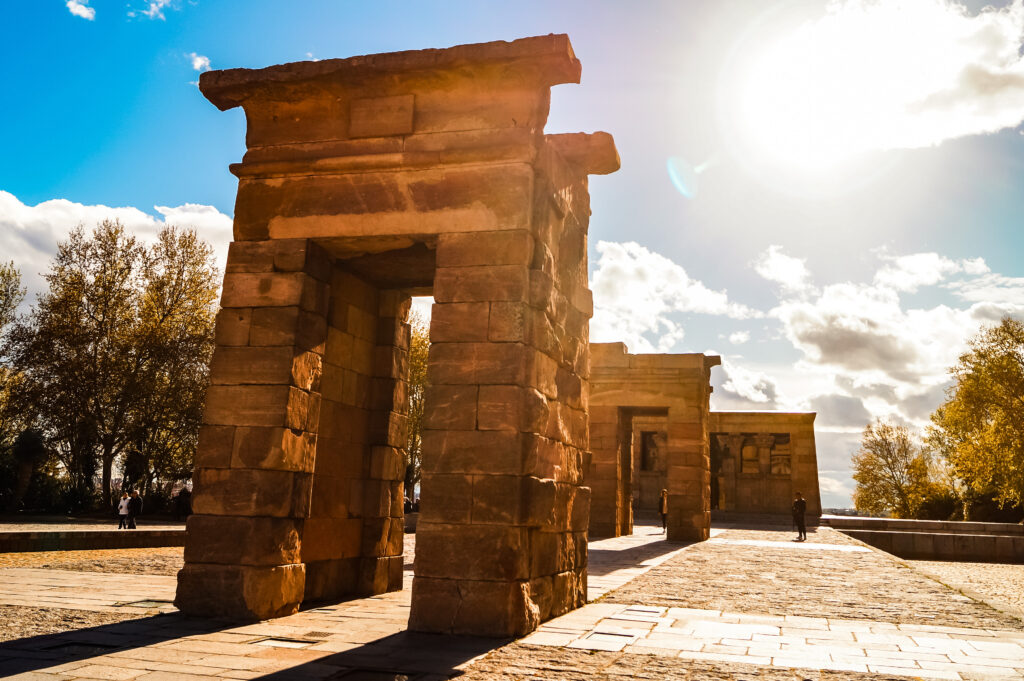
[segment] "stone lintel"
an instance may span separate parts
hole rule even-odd
[[[619,170],[621,164],[619,156],[612,137],[609,133],[599,131],[592,134],[580,133],[571,133],[552,135],[546,135],[546,139],[554,148],[560,154],[568,161],[587,174],[609,174]]]
[[[473,78],[472,65],[502,65],[509,79],[532,79],[540,88],[565,83],[579,83],[581,68],[566,34],[551,34],[506,41],[461,45],[448,48],[416,50],[282,64],[259,69],[238,68],[205,72],[200,76],[200,91],[222,111],[241,105],[256,92],[269,93],[279,87],[321,81],[335,81],[349,84],[360,81],[388,78],[402,72],[444,71],[464,79]]]

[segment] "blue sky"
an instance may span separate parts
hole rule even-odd
[[[944,0],[889,0],[884,8],[864,0],[693,0],[665,2],[377,2],[182,0],[13,0],[4,4],[0,38],[0,72],[6,97],[0,111],[0,249],[20,266],[33,291],[58,239],[76,224],[114,215],[146,237],[166,222],[195,225],[223,252],[229,237],[236,182],[226,169],[244,153],[244,121],[241,111],[218,112],[194,86],[201,71],[568,32],[583,67],[582,83],[554,88],[549,132],[606,130],[614,135],[622,158],[621,172],[592,179],[591,268],[597,311],[592,327],[595,340],[625,340],[633,351],[716,352],[726,358],[715,379],[714,408],[816,409],[825,505],[849,502],[849,457],[868,418],[884,415],[920,427],[941,399],[947,368],[980,325],[1024,309],[1021,219],[1024,209],[1024,68],[1020,56],[1024,18],[1020,0],[990,8]]]

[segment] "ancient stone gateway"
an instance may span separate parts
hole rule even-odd
[[[294,612],[302,602],[399,590],[402,579],[402,489],[410,295],[434,294],[422,488],[410,627],[417,630],[507,636],[585,603],[589,492],[582,484],[587,428],[588,323],[593,307],[587,280],[588,174],[614,172],[620,163],[609,134],[544,135],[551,85],[579,81],[580,66],[565,35],[504,42],[204,73],[199,88],[221,110],[240,106],[246,111],[248,152],[231,171],[240,178],[211,378],[196,464],[194,504],[175,604],[186,613],[264,619]]]
[[[719,357],[700,354],[629,354],[623,343],[591,344],[590,442],[592,453],[585,481],[592,491],[590,533],[595,536],[617,536],[632,533],[633,456],[662,458],[669,499],[667,537],[671,540],[705,540],[710,534],[710,469],[708,425],[711,368],[721,363]],[[653,470],[660,467],[651,460]]]
[[[795,492],[801,492],[807,501],[807,512],[810,517],[821,516],[821,511],[814,429],[815,412],[741,411],[712,411],[709,422],[712,470],[712,507],[717,510],[740,513],[789,514]]]

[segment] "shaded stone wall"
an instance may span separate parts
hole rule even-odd
[[[609,134],[543,135],[552,84],[578,81],[580,68],[565,35],[517,41],[205,73],[199,87],[221,109],[243,106],[248,124],[244,162],[231,166],[240,181],[211,383],[197,461],[195,499],[176,602],[184,612],[260,619],[294,612],[302,601],[375,593],[401,587],[403,448],[406,440],[408,296],[434,294],[423,449],[423,482],[410,627],[418,630],[508,636],[529,632],[545,619],[584,603],[589,490],[581,484],[587,436],[588,321],[593,309],[587,282],[586,236],[590,210],[586,175],[615,171],[619,161]]]
[[[732,512],[789,514],[795,492],[800,491],[807,500],[807,515],[818,516],[821,510],[814,432],[815,413],[757,412],[752,411],[718,412],[711,412],[709,424],[717,474],[718,509]]]
[[[632,532],[632,518],[630,509],[631,485],[624,484],[633,465],[633,417],[658,415],[665,419],[666,487],[669,493],[668,539],[677,540],[702,540],[708,538],[710,529],[710,468],[708,426],[711,368],[721,363],[719,357],[700,354],[629,354],[623,343],[591,343],[590,417],[591,421],[591,458],[587,469],[586,484],[592,488],[590,533],[595,536],[618,536]]]

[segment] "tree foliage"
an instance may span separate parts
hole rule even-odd
[[[976,498],[992,495],[999,503],[1021,505],[1024,500],[1024,323],[1007,316],[997,325],[984,329],[969,342],[969,348],[950,371],[955,385],[947,392],[947,401],[933,413],[927,441],[949,462],[954,475],[965,487],[966,496]]]
[[[409,384],[408,457],[405,479],[405,487],[407,496],[412,499],[414,487],[420,480],[420,466],[422,458],[422,446],[421,431],[424,411],[429,347],[429,324],[420,314],[413,310],[410,317],[411,333],[409,357]]]
[[[907,427],[881,420],[877,420],[865,428],[862,438],[860,450],[853,455],[853,478],[856,484],[853,498],[856,509],[876,515],[891,514],[899,518],[916,518],[916,513],[931,490],[928,455],[919,445]]]
[[[102,472],[102,500],[109,504],[112,468],[116,458],[132,448],[144,453],[161,475],[177,480],[189,474],[213,341],[213,323],[218,279],[210,247],[191,231],[165,227],[154,245],[146,247],[116,222],[104,221],[89,233],[80,225],[60,244],[51,269],[45,276],[49,289],[41,295],[31,314],[15,323],[10,335],[11,362],[23,376],[25,400],[34,406],[43,429],[77,488],[91,489],[98,456]]]

